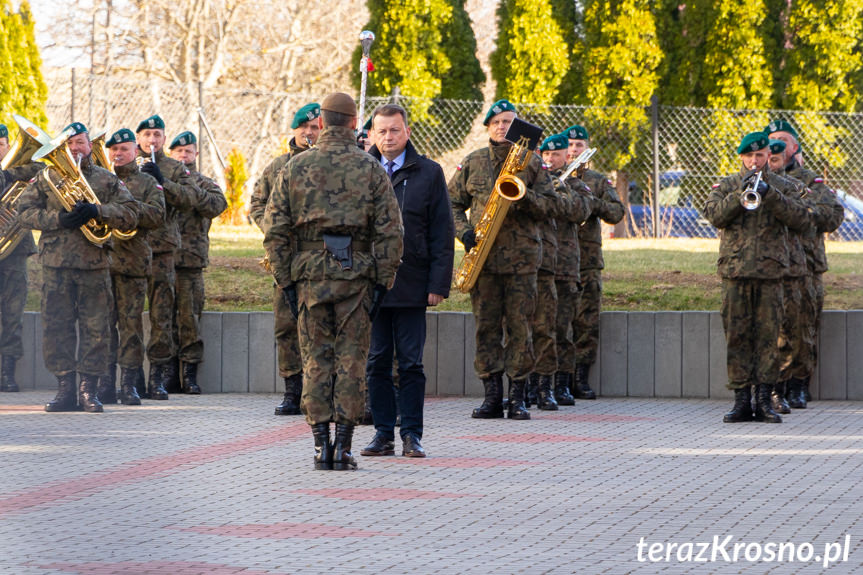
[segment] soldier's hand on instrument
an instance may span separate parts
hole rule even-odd
[[[477,244],[476,239],[475,231],[472,229],[466,231],[463,235],[461,239],[462,244],[464,245],[465,253],[468,253]]]
[[[293,317],[297,320],[299,315],[298,306],[298,297],[295,284],[291,284],[283,289],[283,297],[290,310]]]
[[[371,320],[374,320],[378,313],[384,298],[388,290],[383,284],[376,284],[373,289],[372,295],[371,306],[369,310],[369,316]]]
[[[164,182],[164,177],[162,173],[157,164],[150,162],[146,162],[141,166],[140,170],[144,173],[151,175],[161,186]]]
[[[83,220],[82,224],[92,219],[98,220],[100,216],[99,210],[97,205],[85,202],[77,202],[74,208],[73,212],[79,215]]]
[[[61,228],[68,229],[72,229],[80,227],[87,221],[77,210],[77,203],[72,211],[61,211],[58,216],[58,221]]]

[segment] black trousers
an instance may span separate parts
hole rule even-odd
[[[366,373],[371,405],[376,431],[389,440],[393,440],[396,418],[396,394],[393,376],[393,356],[397,359],[399,380],[398,407],[401,418],[400,436],[410,433],[421,439],[423,431],[423,409],[426,380],[422,362],[426,331],[425,307],[417,308],[382,308],[372,324],[371,341]]]

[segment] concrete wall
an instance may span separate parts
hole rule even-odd
[[[726,388],[726,363],[724,333],[718,312],[602,312],[601,317],[601,340],[599,358],[590,375],[591,386],[602,396],[729,398],[733,395]],[[274,393],[282,390],[277,374],[272,312],[206,312],[201,320],[205,342],[205,360],[199,375],[199,382],[205,393],[222,392]],[[482,395],[482,386],[472,370],[475,347],[473,314],[458,312],[428,312],[425,362],[428,395]],[[824,313],[819,341],[819,368],[811,386],[814,398],[863,400],[863,311],[829,311]],[[24,324],[25,355],[18,365],[18,381],[22,389],[55,389],[55,380],[44,368],[42,360],[42,324],[38,313],[26,313]]]

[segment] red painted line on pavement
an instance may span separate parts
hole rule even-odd
[[[289,539],[296,538],[305,539],[359,537],[390,536],[397,536],[401,534],[371,531],[331,525],[308,523],[277,523],[273,524],[255,524],[183,527],[171,526],[166,528],[181,531],[232,537],[263,539]]]
[[[596,414],[556,413],[554,414],[542,415],[541,419],[566,421],[599,423],[606,422],[620,423],[642,421],[659,420],[660,418],[640,416],[635,416],[608,414]]]
[[[44,404],[40,404],[36,405],[10,405],[0,406],[0,413],[7,412],[35,412],[44,411]]]
[[[488,435],[463,436],[457,438],[479,441],[511,443],[532,443],[555,442],[586,442],[609,441],[619,441],[616,439],[552,434],[532,433],[524,434],[510,434]]]
[[[396,463],[409,464],[434,467],[455,468],[485,468],[518,466],[529,466],[542,465],[541,462],[488,458],[434,457],[420,458],[397,458],[390,460]]]
[[[79,500],[95,493],[124,484],[165,476],[242,453],[264,449],[278,442],[297,438],[309,434],[308,424],[298,422],[238,438],[225,442],[189,448],[175,453],[127,462],[116,467],[74,478],[61,480],[25,489],[0,500],[0,515],[25,512],[41,507],[61,502]]]
[[[375,501],[408,500],[473,497],[481,497],[485,495],[477,494],[428,491],[411,489],[389,488],[347,488],[343,489],[298,489],[291,492],[309,495],[316,495],[331,498],[354,501]]]
[[[221,564],[215,564],[200,562],[176,561],[153,561],[151,562],[120,562],[112,563],[104,562],[73,563],[69,562],[35,565],[34,566],[44,569],[50,569],[83,575],[108,575],[112,574],[133,575],[199,575],[203,573],[210,575],[281,575],[269,570],[265,571]]]

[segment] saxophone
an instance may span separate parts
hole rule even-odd
[[[485,205],[479,221],[475,227],[476,244],[464,257],[455,275],[454,285],[461,293],[468,293],[474,286],[512,203],[522,199],[526,192],[526,185],[515,174],[523,170],[528,164],[533,153],[528,144],[528,138],[522,136],[511,148],[494,186],[492,193]]]

